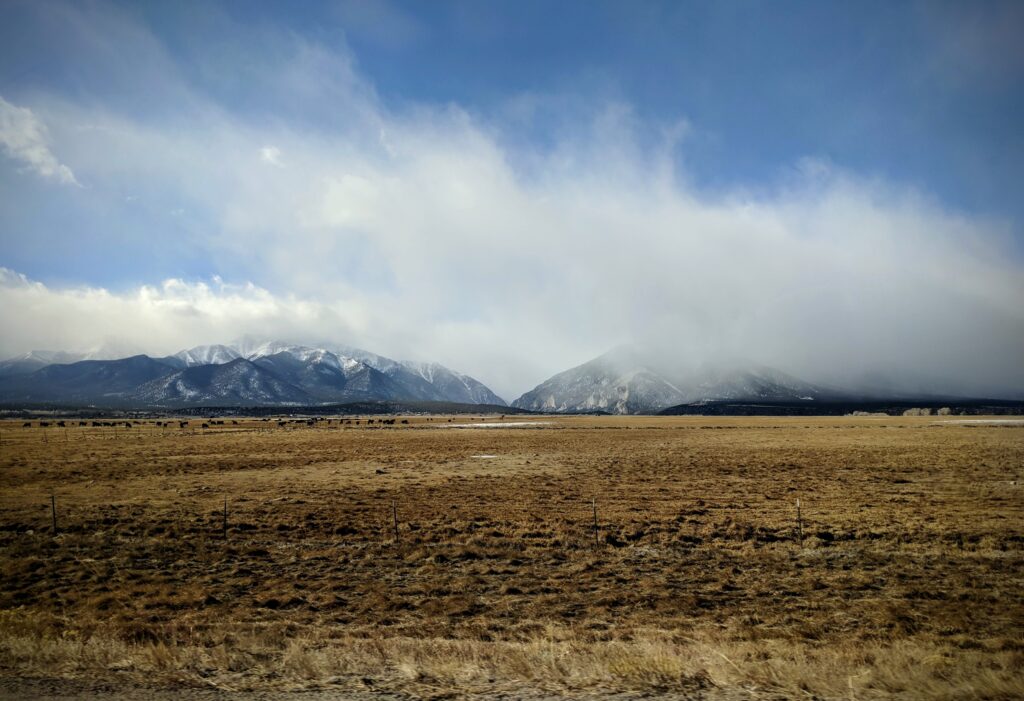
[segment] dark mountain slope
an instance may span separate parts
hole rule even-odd
[[[280,378],[272,372],[241,357],[228,363],[219,365],[200,365],[184,369],[146,383],[139,387],[126,398],[134,404],[145,406],[224,405],[240,406],[315,403],[315,398],[302,389]]]
[[[143,355],[117,360],[89,360],[63,365],[49,365],[30,374],[0,379],[0,397],[5,401],[25,401],[29,402],[50,401],[93,403],[120,403],[126,395],[145,383],[175,372],[173,367]]]

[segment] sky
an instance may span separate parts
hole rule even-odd
[[[111,344],[155,355],[246,336],[359,346],[390,357],[437,361],[474,376],[510,400],[557,372],[625,343],[654,347],[692,362],[729,356],[780,368],[811,381],[850,387],[884,378],[919,389],[1024,397],[1024,42],[1024,4],[1017,2],[302,2],[63,2],[2,0],[0,18],[0,357],[38,349],[86,350]]]

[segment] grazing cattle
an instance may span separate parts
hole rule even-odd
[[[180,428],[184,428],[188,427],[189,423],[188,421],[179,421],[179,426]]]
[[[232,425],[238,425],[238,421],[236,420],[232,420]]]
[[[25,422],[23,425],[23,427],[31,427],[33,423],[29,422]]]
[[[202,429],[206,429],[209,428],[209,424],[205,423],[204,422],[201,426]]]
[[[81,427],[87,426],[87,422],[85,421],[79,421],[78,425]]]
[[[125,422],[125,428],[131,429],[132,427],[132,423],[130,422]]]
[[[408,420],[404,419],[400,422],[403,424],[408,424],[409,422]]]
[[[66,427],[66,425],[64,421],[60,421],[55,424],[59,427]]]
[[[47,422],[41,422],[40,421],[39,426],[44,428],[49,426],[50,424]]]

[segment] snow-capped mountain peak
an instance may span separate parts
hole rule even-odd
[[[0,363],[0,399],[23,401],[101,400],[123,404],[159,405],[214,404],[310,404],[389,400],[416,400],[505,405],[503,401],[478,381],[434,363],[407,364],[354,348],[331,349],[282,341],[245,339],[232,345],[217,344],[197,346],[157,360],[143,355],[117,360],[97,360],[82,364],[83,355],[37,351]]]
[[[211,364],[219,365],[228,363],[240,357],[238,351],[227,345],[214,344],[197,346],[190,349],[180,351],[171,357],[179,359],[187,367]]]
[[[555,375],[515,401],[512,406],[534,410],[568,412],[604,411],[620,414],[647,413],[679,404],[727,400],[761,400],[812,401],[821,396],[824,390],[774,369],[740,361],[705,363],[696,366],[675,362],[668,356],[647,356],[631,347],[613,351],[574,368]]]
[[[250,360],[276,355],[280,353],[285,353],[298,357],[310,351],[315,350],[305,346],[279,341],[268,341],[250,346],[234,346],[240,355]]]
[[[335,346],[331,349],[306,346],[280,341],[255,341],[247,338],[234,346],[244,357],[255,362],[283,353],[305,363],[332,364],[346,376],[365,375],[368,369],[387,377],[387,382],[378,378],[374,381],[381,385],[398,385],[390,389],[403,398],[491,404],[505,406],[505,402],[484,385],[473,378],[451,370],[436,362],[399,361],[351,346]]]

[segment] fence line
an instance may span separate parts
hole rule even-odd
[[[741,522],[708,519],[698,522],[684,519],[686,503],[673,508],[661,502],[658,517],[638,518],[637,506],[620,498],[603,502],[603,518],[599,518],[597,497],[563,499],[557,502],[523,499],[485,501],[453,511],[449,503],[442,506],[390,497],[374,497],[350,503],[344,514],[331,513],[322,503],[308,505],[309,494],[290,497],[260,499],[238,498],[230,510],[228,493],[214,491],[205,496],[168,495],[168,499],[139,498],[105,502],[62,494],[57,490],[45,496],[0,497],[0,530],[17,534],[36,530],[53,534],[69,534],[92,529],[117,535],[119,528],[130,529],[128,535],[139,535],[132,525],[215,535],[227,540],[230,534],[275,529],[283,539],[310,540],[310,533],[345,537],[362,534],[364,543],[381,539],[372,535],[380,523],[372,515],[376,509],[385,509],[392,542],[397,545],[403,541],[402,531],[412,532],[426,525],[461,524],[460,533],[469,536],[479,529],[500,530],[502,526],[515,525],[521,533],[507,536],[526,540],[548,536],[565,538],[577,547],[592,541],[593,546],[610,545],[625,545],[621,539],[630,537],[623,529],[643,524],[662,536],[669,528],[694,537],[711,527],[719,530],[727,522],[735,526]],[[757,532],[765,543],[789,541],[802,549],[806,522],[803,502],[797,501],[796,521],[790,531],[785,525],[786,504],[780,500],[772,503],[772,527]],[[721,507],[729,514],[742,513],[742,508]],[[746,521],[747,535],[756,524],[756,519]],[[149,519],[139,517],[138,511],[151,515]],[[273,519],[275,510],[285,519]],[[531,523],[541,530],[533,533]],[[334,501],[343,494],[332,494]]]

